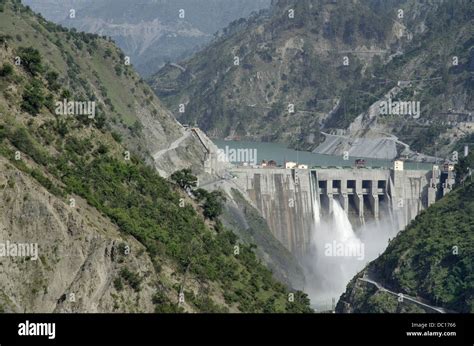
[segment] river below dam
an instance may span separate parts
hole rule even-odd
[[[308,165],[310,168],[315,167],[352,167],[355,160],[361,158],[365,160],[367,167],[378,168],[390,168],[394,165],[391,160],[387,160],[359,157],[347,157],[331,155],[321,154],[304,151],[299,151],[287,148],[284,144],[265,142],[239,141],[228,141],[220,139],[212,139],[218,148],[224,151],[242,149],[256,153],[256,162],[259,163],[263,160],[272,160],[276,161],[278,165],[283,165],[286,160]],[[404,169],[427,169],[431,168],[432,164],[428,163],[410,162],[405,162]],[[230,161],[237,164],[242,162],[238,158],[234,161],[231,159]]]

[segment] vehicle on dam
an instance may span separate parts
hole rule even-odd
[[[366,166],[366,161],[363,159],[356,159],[355,162],[355,167],[358,168],[365,168]]]

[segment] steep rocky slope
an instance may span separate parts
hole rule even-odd
[[[131,68],[123,63],[123,55],[113,44],[94,35],[70,31],[46,21],[15,0],[1,0],[0,5],[0,187],[2,202],[0,212],[0,243],[38,244],[38,258],[1,256],[0,305],[3,312],[89,311],[224,312],[310,311],[308,299],[302,292],[295,292],[295,302],[288,301],[289,288],[276,281],[255,255],[252,247],[243,243],[217,220],[205,216],[202,206],[144,162],[146,158],[153,164],[151,154],[167,148],[185,133]],[[194,138],[184,150],[202,149],[199,140]],[[88,107],[78,106],[79,102],[95,102],[95,112],[87,113]],[[73,102],[74,107],[61,110],[56,102]],[[199,164],[201,158],[197,157],[187,165]],[[174,171],[168,166],[163,169]]]
[[[0,260],[0,274],[1,288],[0,309],[4,312],[74,312],[78,311],[97,312],[111,311],[134,312],[153,312],[154,308],[151,297],[155,294],[156,283],[150,273],[154,273],[153,264],[143,245],[133,238],[120,232],[117,226],[82,199],[76,197],[76,205],[73,209],[66,201],[57,197],[49,192],[36,181],[1,157],[0,162],[0,187],[2,204],[0,208],[0,238],[2,242],[38,244],[38,259],[29,259],[10,257],[5,257]],[[114,286],[114,280],[120,280],[120,271],[124,268],[131,270],[144,278],[139,293],[128,287],[119,292]],[[130,247],[130,255],[125,255],[125,246]]]
[[[284,142],[295,148],[313,150],[326,138],[320,132],[342,135],[325,153],[341,154],[350,148],[356,138],[368,138],[359,154],[371,155],[370,146],[385,158],[394,156],[407,148],[397,138],[411,146],[412,151],[447,154],[459,139],[473,131],[472,118],[472,74],[474,66],[472,31],[473,4],[469,1],[458,0],[449,2],[389,1],[356,0],[350,1],[283,1],[276,1],[270,10],[248,20],[236,22],[225,30],[226,34],[192,57],[180,63],[182,71],[167,64],[150,81],[156,92],[170,109],[178,111],[180,104],[186,105],[184,112],[178,114],[181,122],[196,123],[212,136]],[[420,114],[381,114],[379,101],[388,101],[388,97],[394,101],[419,102]],[[374,149],[383,143],[383,150]]]

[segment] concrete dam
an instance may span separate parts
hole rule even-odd
[[[400,231],[424,209],[450,191],[454,181],[452,167],[440,169],[436,164],[430,170],[404,170],[402,161],[395,161],[393,168],[332,168],[298,169],[240,167],[231,170],[234,180],[248,195],[252,202],[266,220],[275,237],[288,249],[299,258],[303,257],[309,244],[315,217],[329,217],[333,211],[333,200],[338,201],[354,226],[359,226],[370,220],[376,222],[382,217],[390,217]]]

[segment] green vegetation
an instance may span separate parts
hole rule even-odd
[[[17,168],[30,175],[35,179],[49,191],[56,196],[64,197],[64,193],[62,189],[55,184],[38,169],[28,167],[24,162],[21,157],[17,160],[15,152],[14,152],[3,144],[4,139],[8,139],[10,143],[22,152],[28,155],[37,163],[45,166],[49,165],[50,161],[48,156],[39,146],[35,139],[31,137],[27,130],[23,128],[12,129],[1,124],[0,131],[0,154],[12,160],[14,164]]]
[[[474,153],[472,150],[467,157],[464,157],[460,158],[458,164],[455,165],[456,181],[458,185],[465,182],[466,181],[472,182],[472,176],[474,169]]]
[[[9,138],[12,144],[21,151],[28,154],[34,161],[41,165],[46,165],[49,163],[49,159],[46,153],[41,149],[36,141],[25,128],[19,128],[14,130]]]
[[[405,135],[415,130],[417,134],[416,139],[412,140],[412,146],[411,144],[412,149],[422,152],[430,151],[429,150],[439,137],[445,130],[446,127],[436,124],[430,126],[421,128],[416,127],[412,126],[405,126],[401,129],[401,133]]]
[[[118,291],[122,291],[124,287],[123,284],[121,277],[116,277],[114,280],[114,288]]]
[[[192,175],[192,173],[190,169],[185,169],[175,172],[171,175],[171,179],[177,183],[182,189],[188,189],[196,187],[197,183],[197,179],[196,177]]]
[[[160,291],[156,292],[152,299],[153,304],[154,302],[155,308],[155,312],[158,313],[180,313],[184,312],[184,309],[177,304],[174,304],[170,303],[168,298]]]
[[[120,271],[120,275],[131,288],[138,292],[140,291],[141,287],[140,287],[142,280],[138,274],[136,273],[131,272],[128,268],[125,267]],[[120,284],[117,286],[120,287]]]
[[[47,80],[49,89],[53,91],[59,91],[60,87],[61,87],[59,83],[58,82],[59,74],[55,71],[50,71],[46,73],[45,78]]]
[[[18,51],[18,55],[20,58],[21,66],[23,66],[27,72],[34,76],[43,72],[44,69],[42,64],[42,60],[39,51],[31,47],[20,47]]]
[[[29,113],[34,116],[37,116],[45,102],[44,92],[42,88],[41,84],[38,80],[34,79],[26,86],[23,95],[23,101],[21,105],[23,110]]]
[[[222,214],[223,209],[223,205],[226,201],[225,196],[222,192],[217,190],[210,192],[200,188],[193,191],[192,188],[196,187],[197,183],[197,177],[193,175],[190,169],[185,169],[175,172],[171,175],[171,179],[181,188],[185,191],[193,193],[201,204],[203,209],[203,213],[205,217],[211,220],[216,220],[218,216]]]
[[[5,63],[0,69],[0,77],[7,77],[13,74],[13,66],[11,64],[7,63]]]
[[[197,189],[195,192],[197,199],[202,203],[204,216],[212,220],[214,220],[222,214],[223,208],[223,204],[226,200],[224,194],[220,191],[216,190],[216,191],[209,192],[203,189]]]

